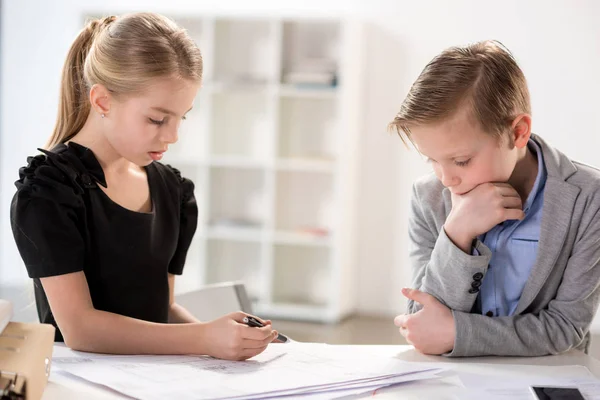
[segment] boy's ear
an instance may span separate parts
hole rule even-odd
[[[90,102],[93,110],[94,110],[99,114],[103,114],[105,115],[109,113],[111,106],[112,97],[110,92],[104,85],[98,84],[94,84],[90,91]]]
[[[528,142],[531,135],[531,115],[523,113],[517,116],[513,121],[511,125],[511,133],[514,145],[518,148],[522,148],[526,146]]]

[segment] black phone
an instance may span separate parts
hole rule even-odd
[[[581,393],[577,388],[567,387],[531,387],[531,388],[537,399],[542,400],[585,400]]]

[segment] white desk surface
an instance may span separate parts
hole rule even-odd
[[[600,379],[600,361],[577,350],[572,350],[561,355],[541,357],[488,357],[466,358],[448,358],[436,356],[427,356],[419,353],[410,346],[394,345],[374,345],[370,347],[375,351],[387,354],[395,354],[399,358],[406,361],[446,363],[453,369],[459,371],[493,375],[499,373],[502,364],[521,365],[524,373],[530,368],[535,372],[535,366],[556,366],[579,365],[587,367],[594,376]],[[57,371],[52,371],[51,375],[43,396],[42,400],[54,400],[58,399],[67,400],[84,399],[88,400],[105,399],[132,399],[116,392]],[[384,389],[377,392],[376,398],[397,398],[401,395],[403,399],[455,399],[458,388],[446,379],[435,379],[401,385],[394,388]],[[371,393],[364,397],[372,397]]]

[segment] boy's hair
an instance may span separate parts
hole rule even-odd
[[[201,82],[203,65],[200,50],[184,30],[165,17],[152,13],[135,13],[117,17],[113,16],[89,21],[72,44],[63,68],[60,92],[59,107],[56,125],[47,146],[49,148],[69,140],[83,127],[91,108],[89,97],[90,88],[95,84],[102,84],[115,96],[124,95],[143,92],[154,79],[164,77]]]
[[[519,113],[531,114],[529,94],[525,77],[509,50],[497,41],[483,41],[464,47],[454,47],[447,49],[430,61],[412,86],[397,115],[389,125],[389,129],[395,129],[406,144],[403,134],[411,141],[411,127],[440,122],[451,117],[464,106],[468,107],[469,117],[478,122],[484,131],[499,138]]]

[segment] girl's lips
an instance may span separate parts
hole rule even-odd
[[[159,161],[163,157],[164,151],[160,151],[162,152],[150,152],[148,153],[153,160],[155,161]]]

